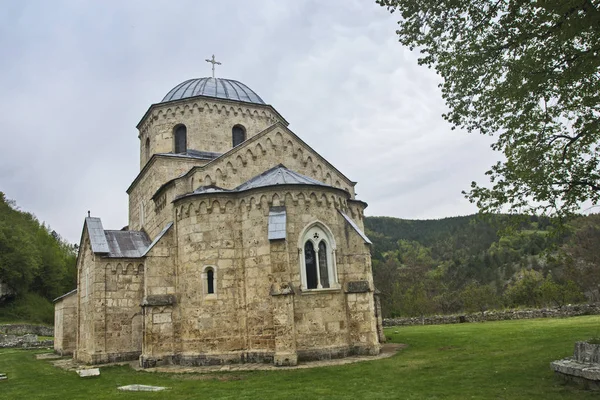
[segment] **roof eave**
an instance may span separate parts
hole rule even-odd
[[[199,96],[188,97],[180,99],[163,102],[154,103],[150,105],[148,109],[140,120],[136,126],[139,131],[140,127],[152,110],[160,106],[181,103],[186,102],[192,99],[205,99],[215,101],[221,101],[226,103],[250,105],[260,107],[264,107],[269,109],[276,114],[277,118],[281,120],[286,126],[290,124],[272,105],[268,104],[262,104],[258,103],[234,100],[208,96],[198,95]]]
[[[342,188],[338,188],[333,186],[326,185],[308,184],[278,184],[256,187],[251,188],[237,191],[230,191],[206,193],[190,193],[176,197],[171,203],[175,204],[181,200],[192,197],[213,195],[217,196],[224,195],[231,195],[235,196],[249,193],[266,189],[281,188],[297,188],[306,187],[330,190],[337,191],[342,193],[346,195],[349,200],[350,198],[350,193]]]

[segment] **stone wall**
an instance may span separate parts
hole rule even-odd
[[[102,263],[103,270],[98,275],[106,274],[101,280],[105,285],[99,284],[99,294],[104,307],[98,312],[104,314],[104,325],[101,332],[96,331],[97,337],[103,338],[104,342],[96,349],[95,357],[100,357],[101,362],[108,362],[135,359],[141,354],[142,344],[142,311],[141,307],[144,285],[144,266],[139,259],[123,259],[111,260],[105,259]]]
[[[54,336],[54,328],[52,327],[42,325],[20,324],[2,324],[0,327],[0,334],[11,335],[19,335],[32,334],[40,336]]]
[[[95,317],[96,308],[94,304],[95,280],[95,258],[91,248],[90,242],[87,230],[84,230],[80,252],[78,259],[78,267],[77,286],[78,290],[77,297],[78,307],[76,349],[73,356],[78,360],[85,362],[91,362],[91,357],[94,352],[96,347],[95,334],[95,328],[102,329],[104,324],[95,324]]]
[[[78,322],[76,350],[74,354],[76,360],[87,363],[100,363],[135,359],[140,355],[142,344],[142,303],[144,284],[144,266],[139,259],[110,259],[102,258],[92,253],[86,231],[85,233],[78,266]]]
[[[37,335],[33,334],[26,334],[21,336],[15,335],[8,335],[0,334],[0,348],[17,348],[30,349],[48,347],[53,347],[53,340],[47,340],[39,341]]]
[[[383,323],[384,326],[400,326],[450,324],[468,322],[479,322],[541,318],[560,318],[585,315],[596,315],[600,314],[600,305],[596,304],[583,304],[581,305],[570,305],[559,308],[529,309],[525,310],[499,310],[487,311],[483,313],[477,313],[457,315],[445,315],[427,316],[423,318],[417,317],[395,318],[384,318]]]
[[[54,350],[57,354],[64,355],[73,354],[76,348],[77,330],[77,292],[75,291],[62,297],[55,302],[54,344]]]
[[[177,268],[169,263],[158,263],[147,272],[153,276],[176,277],[176,287],[172,299],[158,293],[149,294],[145,312],[144,352],[141,365],[151,366],[157,363],[175,363],[193,365],[229,362],[275,362],[280,365],[295,364],[296,359],[334,358],[356,353],[375,354],[379,352],[369,248],[338,211],[338,207],[355,216],[362,215],[364,203],[347,201],[349,193],[331,188],[313,189],[289,187],[250,192],[191,197],[177,201],[175,224],[172,229],[176,246],[164,253],[176,252]],[[302,288],[301,257],[303,244],[299,241],[305,229],[317,220],[330,230],[336,243],[333,251],[339,282],[328,289],[306,290]],[[285,206],[287,217],[287,240],[269,241],[267,231],[270,206]],[[215,293],[207,293],[206,268],[214,269]],[[355,281],[363,282],[359,289],[349,290],[348,284]],[[362,228],[362,219],[356,219],[357,224]],[[147,285],[147,293],[152,289],[153,285]]]
[[[160,203],[152,200],[152,197],[160,186],[188,171],[194,166],[203,165],[207,161],[188,158],[162,157],[156,157],[154,161],[145,168],[128,190],[129,196],[129,230],[140,230],[143,228],[152,239],[162,230],[166,223],[173,220],[173,211],[171,206],[171,202],[174,198],[174,191],[166,192]],[[143,212],[143,219],[139,214]],[[190,186],[188,191],[192,190]]]

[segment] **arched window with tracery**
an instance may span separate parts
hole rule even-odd
[[[232,141],[233,147],[237,146],[246,140],[246,132],[244,127],[240,125],[235,125],[232,129]]]
[[[300,263],[302,284],[302,288],[307,290],[337,288],[339,287],[335,262],[335,242],[330,230],[320,223],[315,223],[305,228],[299,242],[299,247],[301,251]]]
[[[179,125],[175,128],[174,137],[174,153],[185,153],[187,150],[187,129],[185,125]]]

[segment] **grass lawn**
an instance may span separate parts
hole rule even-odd
[[[186,374],[176,375],[136,372],[127,367],[102,367],[100,377],[81,379],[75,373],[57,369],[47,361],[34,359],[35,352],[12,349],[0,350],[0,373],[8,373],[9,380],[0,381],[0,399],[199,399],[446,399],[587,399],[598,398],[598,393],[588,392],[562,385],[549,368],[550,361],[571,355],[575,341],[594,336],[600,326],[600,316],[587,316],[565,319],[547,319],[393,328],[386,329],[386,333],[393,341],[410,345],[392,358],[334,367],[266,372],[224,373],[217,375],[204,375]],[[138,383],[172,387],[168,392],[118,392],[117,386]]]

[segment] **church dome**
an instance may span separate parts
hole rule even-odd
[[[168,92],[161,102],[165,102],[200,96],[214,97],[224,99],[260,104],[266,104],[254,91],[244,84],[238,81],[228,79],[204,77],[206,78],[200,78],[187,80],[176,86]]]

